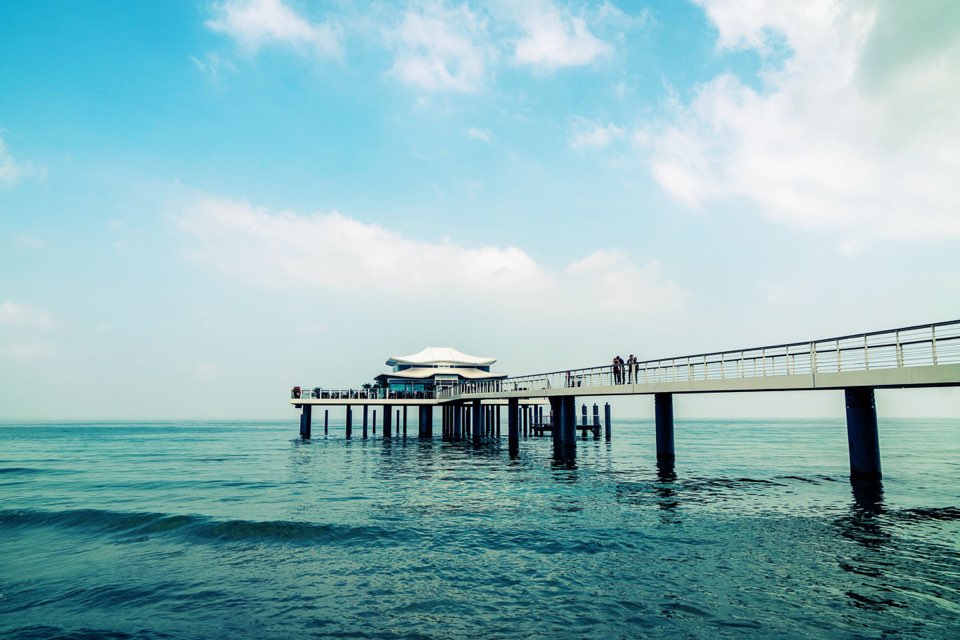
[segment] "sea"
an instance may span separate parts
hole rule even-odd
[[[505,438],[479,444],[378,436],[345,438],[342,423],[332,419],[328,436],[315,412],[313,440],[301,441],[297,421],[0,423],[0,638],[960,638],[960,420],[880,420],[883,483],[850,483],[844,421],[840,420],[677,421],[675,466],[657,467],[652,422],[614,419],[611,440],[580,439],[574,456],[556,456],[550,438],[523,438],[512,456]]]

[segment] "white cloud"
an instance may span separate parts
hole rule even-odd
[[[699,0],[718,31],[718,48],[756,49],[764,63],[759,90],[726,73],[700,86],[689,104],[679,106],[674,120],[651,136],[653,174],[663,188],[692,207],[727,199],[744,199],[755,204],[766,216],[792,225],[897,238],[960,237],[960,120],[954,116],[960,109],[960,33],[954,31],[939,39],[904,32],[895,16],[898,4],[873,1],[842,3],[837,0],[791,3],[768,1]],[[894,63],[878,54],[894,39],[901,55]]]
[[[561,299],[577,301],[577,308],[595,309],[610,306],[641,310],[653,314],[675,310],[685,299],[684,289],[663,275],[657,260],[637,267],[624,252],[598,251],[559,270],[540,265],[521,248],[488,246],[466,247],[445,238],[437,243],[417,240],[375,224],[366,224],[336,212],[302,215],[288,211],[275,212],[240,202],[203,196],[191,202],[175,217],[178,227],[194,240],[189,256],[254,286],[278,288],[307,286],[311,291],[378,291],[403,296],[444,299],[494,293],[493,299],[537,307]]]
[[[626,135],[626,130],[622,127],[610,123],[604,124],[579,117],[571,118],[571,133],[570,144],[571,148],[578,149],[586,147],[602,148],[608,146],[615,141],[622,138]]]
[[[548,71],[564,67],[585,66],[611,54],[613,50],[611,45],[593,35],[583,17],[572,15],[569,11],[560,9],[551,0],[537,0],[518,4],[513,8],[524,34],[516,44],[514,52],[514,62],[520,65],[529,65]]]
[[[342,53],[339,30],[331,24],[313,24],[299,15],[280,0],[225,0],[214,7],[215,17],[206,22],[207,28],[234,38],[243,49],[253,52],[269,44],[286,44],[327,57],[339,57]],[[205,72],[216,74],[220,66],[220,59],[208,57],[204,62],[194,58],[194,62]]]
[[[56,354],[56,350],[49,344],[42,342],[26,342],[22,343],[0,343],[0,358],[7,359],[32,360],[51,357]]]
[[[566,267],[565,274],[575,288],[587,296],[593,308],[638,312],[650,312],[657,308],[664,310],[673,310],[679,308],[687,298],[687,292],[679,285],[665,276],[659,260],[653,260],[642,267],[635,265],[625,252],[616,250],[599,250],[581,259],[573,262]]]
[[[485,142],[491,142],[493,135],[491,131],[489,130],[471,127],[466,130],[466,134],[468,138]]]
[[[392,37],[396,51],[392,73],[403,82],[430,91],[453,91],[469,93],[479,91],[487,74],[487,65],[492,53],[486,43],[486,21],[464,5],[454,8],[432,3],[405,12]]]
[[[45,329],[53,326],[53,320],[47,313],[27,305],[20,304],[10,301],[0,302],[0,325]]]
[[[19,183],[22,179],[30,177],[43,177],[44,173],[42,169],[36,167],[32,164],[19,162],[10,154],[1,137],[0,140],[0,188],[9,188],[14,186]]]

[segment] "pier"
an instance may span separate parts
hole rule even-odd
[[[419,406],[419,437],[432,437],[432,410],[439,407],[444,440],[472,439],[477,444],[488,438],[499,439],[501,408],[506,406],[508,441],[512,452],[518,448],[520,433],[551,434],[557,452],[575,449],[578,433],[600,435],[598,407],[594,404],[593,419],[588,423],[586,405],[582,405],[577,425],[577,400],[584,397],[639,395],[654,396],[656,454],[658,462],[671,467],[675,457],[673,395],[704,393],[818,391],[844,392],[851,478],[878,478],[882,476],[875,390],[960,386],[960,320],[822,339],[650,360],[625,368],[620,377],[607,365],[463,382],[427,392],[394,393],[388,390],[313,389],[293,392],[290,403],[301,409],[301,436],[309,439],[314,406],[345,406],[348,438],[351,434],[351,414],[353,406],[383,406],[384,437],[391,437],[390,417],[394,407]],[[606,439],[610,438],[610,404],[606,404],[604,418]]]

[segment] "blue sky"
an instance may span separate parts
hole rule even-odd
[[[291,384],[358,385],[382,371],[385,358],[439,345],[499,358],[500,371],[523,373],[605,363],[616,353],[649,358],[814,338],[960,317],[960,84],[960,8],[948,1],[817,0],[805,3],[727,0],[573,3],[551,1],[363,3],[229,0],[209,2],[25,2],[0,4],[0,417],[260,417],[289,415],[282,399]],[[688,415],[744,414],[834,415],[843,401],[823,395],[688,401]],[[898,415],[956,415],[960,397],[953,391],[891,393],[880,399]]]

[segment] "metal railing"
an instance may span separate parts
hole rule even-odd
[[[630,367],[623,367],[619,376],[612,365],[606,365],[512,377],[494,381],[470,382],[439,390],[437,399],[452,399],[464,394],[541,390],[575,387],[588,387],[675,382],[688,382],[843,372],[952,364],[960,364],[960,319],[945,322],[810,341],[644,361]]]
[[[383,388],[357,389],[325,388],[320,387],[308,388],[293,387],[289,398],[294,399],[378,399],[435,399],[433,391],[412,392],[406,391],[389,391]]]

